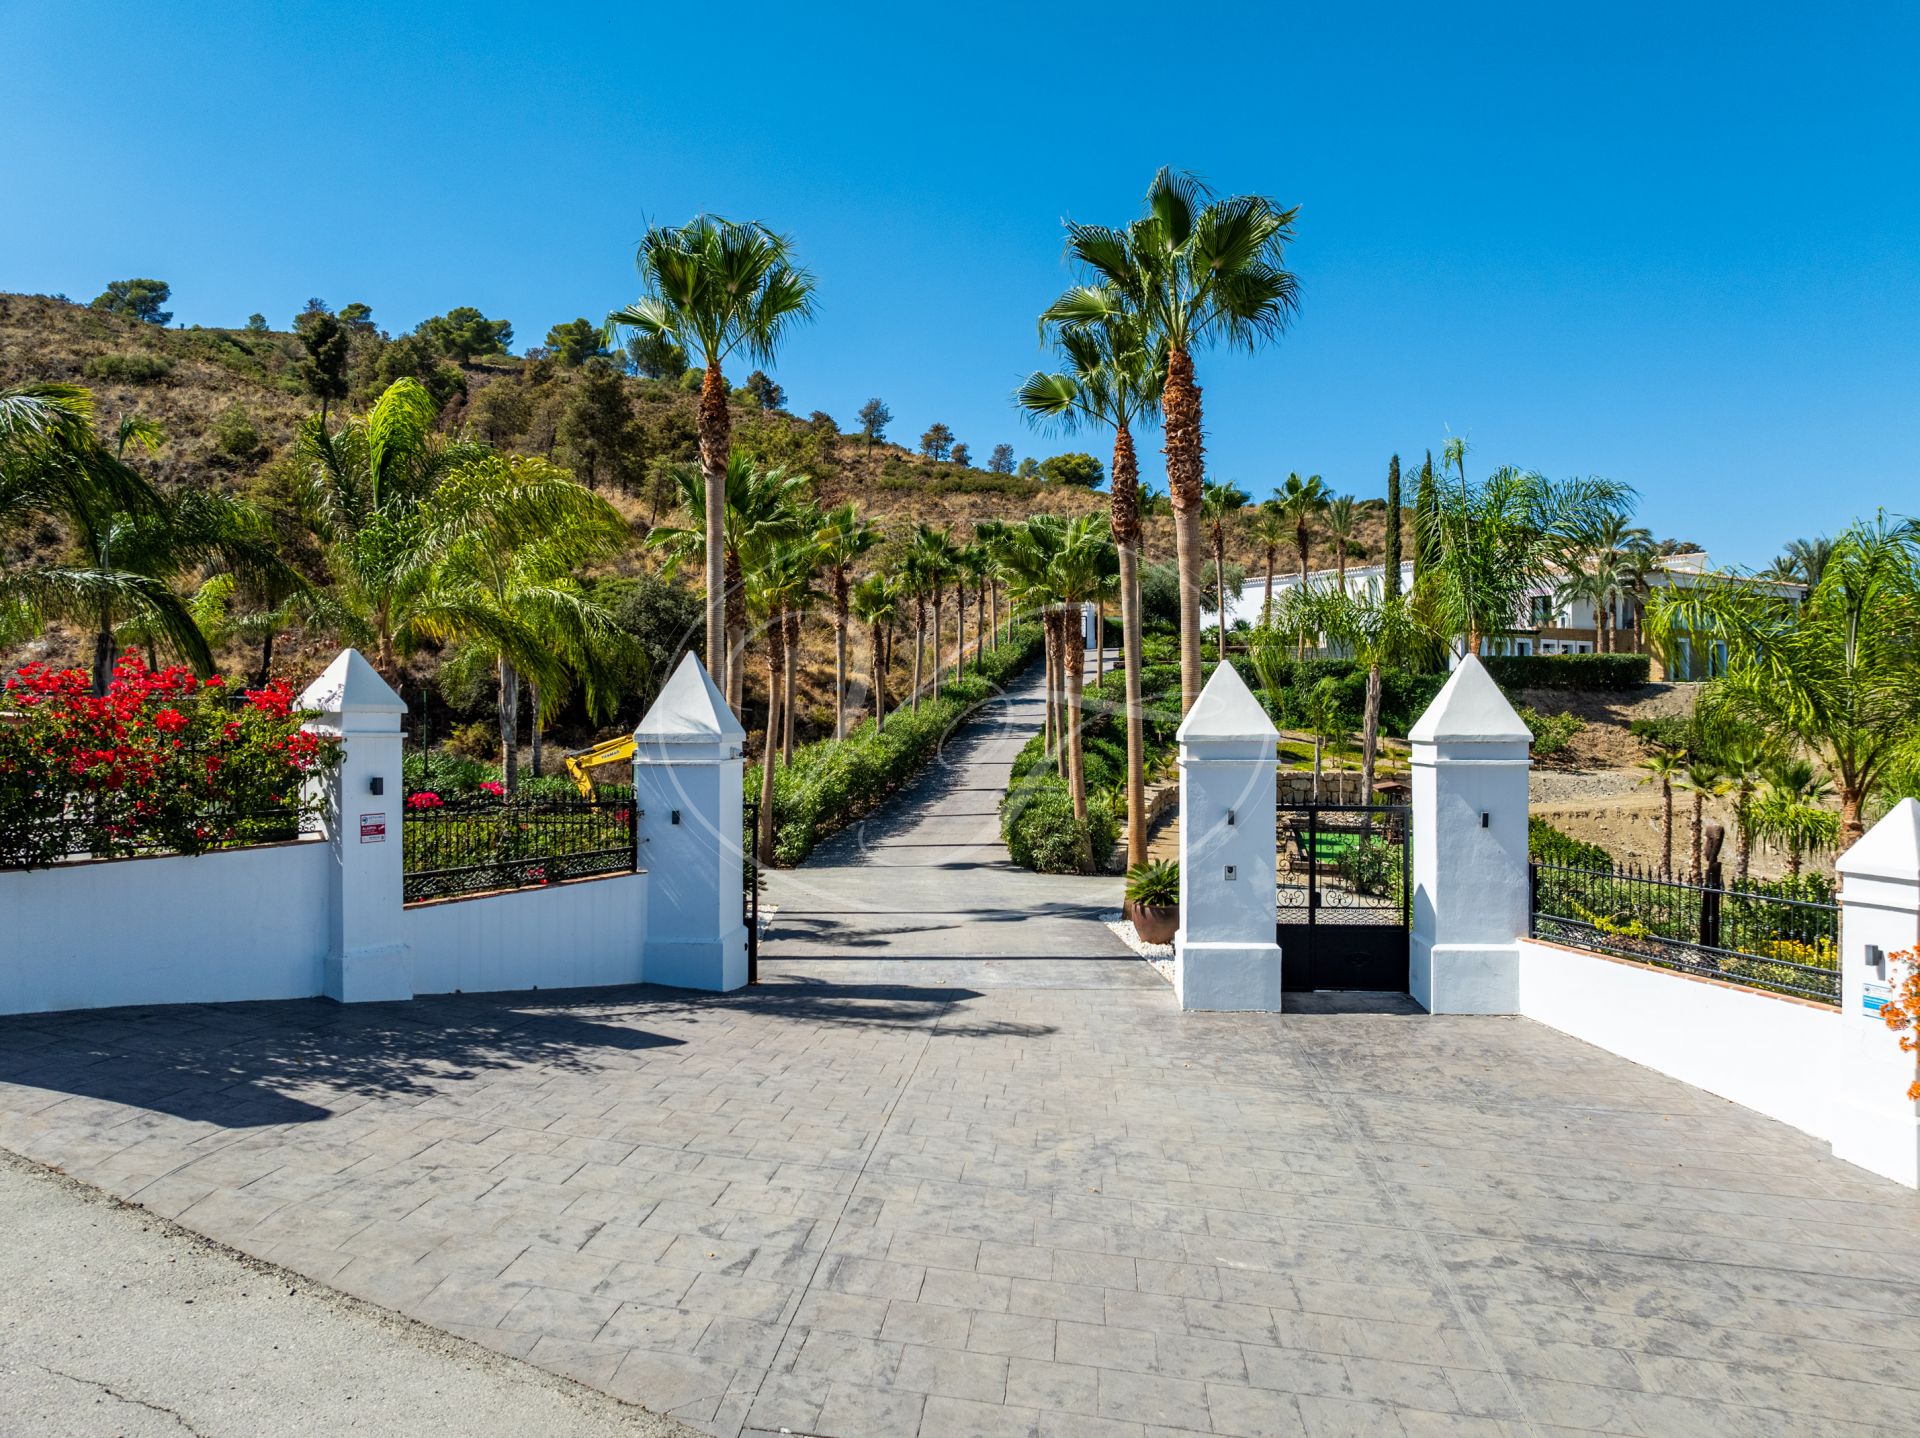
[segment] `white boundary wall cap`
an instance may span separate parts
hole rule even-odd
[[[1413,743],[1531,743],[1531,733],[1479,659],[1470,655],[1463,660],[1432,703],[1408,733]]]

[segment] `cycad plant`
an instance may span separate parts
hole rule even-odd
[[[1166,346],[1166,375],[1161,399],[1169,489],[1174,510],[1181,597],[1182,713],[1191,708],[1203,680],[1200,630],[1201,504],[1205,468],[1201,395],[1192,358],[1196,350],[1217,341],[1251,353],[1286,329],[1297,307],[1297,286],[1284,262],[1296,212],[1258,194],[1217,198],[1191,174],[1162,168],[1148,189],[1144,215],[1123,229],[1077,224],[1068,225],[1068,253],[1087,271],[1091,282],[1068,292],[1043,317],[1068,329],[1103,324],[1116,317],[1139,316],[1154,344]]]
[[[637,302],[609,316],[608,330],[624,327],[677,345],[703,367],[698,413],[699,465],[705,492],[701,513],[706,524],[704,551],[707,610],[705,657],[710,672],[726,694],[738,695],[738,685],[729,683],[726,551],[722,520],[731,459],[728,390],[721,365],[737,351],[761,366],[770,366],[788,329],[813,315],[813,276],[792,262],[790,241],[756,222],[738,222],[702,215],[681,226],[654,226],[643,236],[636,258],[644,292]]]

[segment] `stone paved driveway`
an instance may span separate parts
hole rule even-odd
[[[1830,1159],[1813,1140],[1520,1019],[1180,1015],[1160,981],[1136,961],[790,965],[752,994],[715,999],[647,989],[343,1009],[310,1003],[109,1012],[0,1021],[0,1143],[313,1277],[717,1432],[924,1435],[1631,1434],[1912,1433],[1920,1320],[1920,1200]]]

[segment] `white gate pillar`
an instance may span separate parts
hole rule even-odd
[[[1230,663],[1220,663],[1178,730],[1180,789],[1180,927],[1175,939],[1175,987],[1182,1009],[1280,1011],[1282,954],[1276,941],[1276,729]]]
[[[1842,880],[1840,922],[1841,1005],[1831,1102],[1833,1152],[1841,1158],[1910,1187],[1920,1187],[1920,1106],[1906,1096],[1916,1076],[1915,1057],[1900,1050],[1897,1036],[1884,1026],[1879,1010],[1901,973],[1889,956],[1920,944],[1920,804],[1910,797],[1903,800],[1839,859],[1835,867]]]
[[[410,999],[413,995],[412,962],[401,932],[403,901],[403,793],[401,721],[406,705],[357,649],[344,649],[296,702],[320,716],[310,727],[342,738],[345,759],[329,780],[331,791],[322,827],[334,857],[328,905],[329,945],[323,969],[323,994],[341,1003]]]
[[[647,983],[726,992],[747,982],[747,935],[742,912],[744,865],[742,842],[745,732],[702,664],[689,652],[635,731],[634,783],[641,847],[639,862],[650,873],[643,977]]]
[[[1409,984],[1411,996],[1431,1013],[1513,1014],[1519,1012],[1519,941],[1529,926],[1528,803],[1531,735],[1476,655],[1463,658],[1443,689],[1411,730],[1413,899]]]

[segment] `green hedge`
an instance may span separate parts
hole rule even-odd
[[[1573,868],[1612,871],[1614,864],[1611,854],[1602,846],[1574,839],[1541,817],[1529,816],[1529,857],[1536,862]]]
[[[1490,674],[1505,689],[1552,689],[1618,692],[1634,690],[1648,684],[1650,660],[1645,654],[1569,654],[1561,655],[1490,656],[1483,661]]]
[[[1001,803],[1001,832],[1014,864],[1046,873],[1098,873],[1115,841],[1123,809],[1126,778],[1124,670],[1116,669],[1096,684],[1086,685],[1083,697],[1082,751],[1088,802],[1088,818],[1078,821],[1073,814],[1070,787],[1044,753],[1044,732],[1031,738],[1014,760],[1009,788]],[[1179,665],[1149,664],[1142,665],[1142,697],[1146,723],[1144,741],[1148,764],[1171,745],[1179,723]]]
[[[879,733],[870,717],[854,728],[844,740],[825,740],[796,749],[792,760],[777,765],[774,778],[775,859],[785,867],[806,859],[817,842],[863,814],[911,779],[933,754],[943,739],[979,705],[999,692],[1007,680],[1025,668],[1039,655],[1041,636],[1037,625],[1015,624],[1009,641],[985,653],[963,678],[945,681],[939,700],[922,699],[916,714],[910,707],[888,713]],[[750,793],[758,794],[757,781],[750,781]]]

